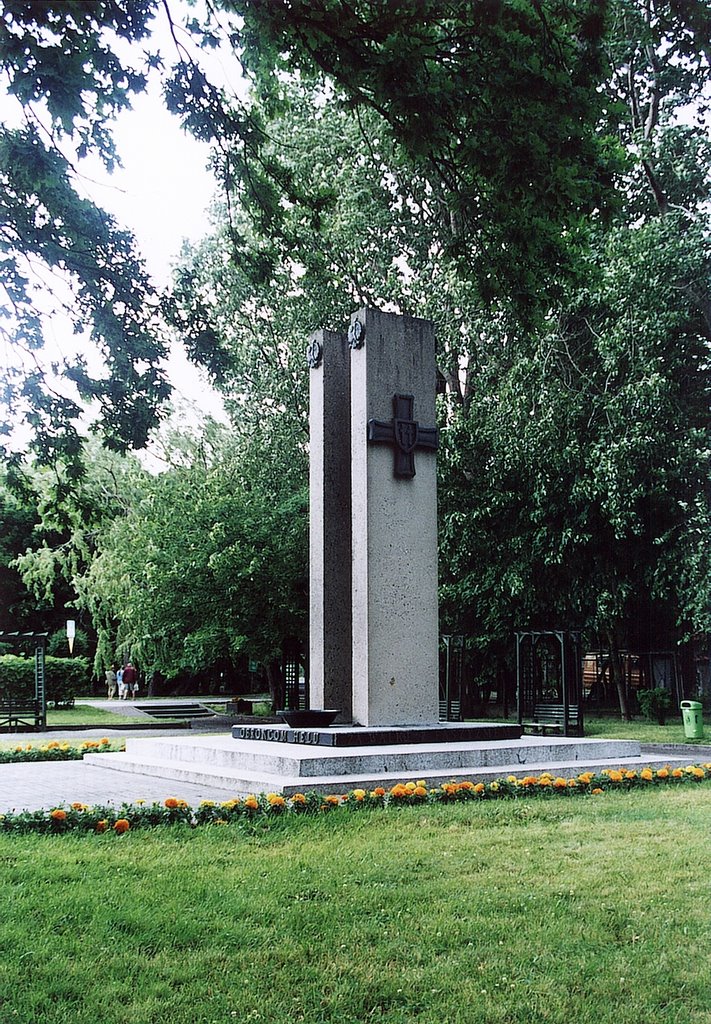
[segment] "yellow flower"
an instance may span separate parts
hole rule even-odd
[[[116,820],[114,824],[114,830],[117,834],[121,834],[127,832],[130,828],[130,823],[126,818],[121,818]]]
[[[215,802],[210,800],[202,800],[199,806],[209,808],[209,807],[213,807],[215,806]]]
[[[643,769],[640,773],[640,777],[646,781],[652,781],[654,777],[654,772],[648,767]]]
[[[427,788],[427,784],[425,780],[419,780],[416,782],[416,786],[422,788]]]
[[[500,787],[498,782],[495,781],[490,784],[490,790],[494,792],[498,791]]]
[[[225,820],[227,819],[219,818],[214,820],[214,824],[217,825],[226,825],[229,823]]]
[[[405,789],[410,792],[414,792],[416,788],[416,783],[414,782],[407,782],[409,783],[405,784]]]
[[[512,775],[509,775],[506,780],[508,783],[515,784],[519,781],[516,776]]]
[[[352,791],[353,798],[359,802],[363,801],[366,795],[366,791],[362,789],[356,789]]]

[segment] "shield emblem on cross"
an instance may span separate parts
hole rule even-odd
[[[418,442],[418,425],[417,421],[394,419],[394,430],[396,442],[401,451],[407,454],[413,452]]]

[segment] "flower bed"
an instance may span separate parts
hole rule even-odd
[[[108,738],[102,738],[98,740],[86,740],[78,745],[72,745],[65,741],[52,740],[40,746],[31,743],[21,744],[9,749],[0,749],[0,764],[45,761],[58,761],[81,760],[86,753],[109,752],[121,751],[125,749],[125,742],[121,741],[113,745]]]
[[[0,832],[56,834],[70,832],[112,833],[118,835],[142,828],[179,823],[191,827],[208,825],[219,826],[285,815],[319,814],[340,809],[352,812],[366,809],[472,801],[495,800],[537,796],[544,798],[567,798],[583,795],[598,797],[611,790],[626,790],[647,787],[694,784],[711,779],[711,762],[679,768],[607,769],[600,773],[584,772],[571,779],[549,773],[521,777],[510,776],[489,782],[451,781],[431,789],[422,781],[398,784],[390,788],[355,789],[341,795],[323,795],[315,793],[298,793],[288,796],[272,793],[236,798],[221,802],[204,800],[196,809],[180,798],[170,797],[163,802],[123,804],[119,810],[106,806],[90,806],[77,802],[49,810],[12,812],[0,816]]]

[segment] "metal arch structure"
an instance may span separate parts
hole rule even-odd
[[[47,708],[46,677],[45,655],[48,633],[35,631],[28,632],[10,631],[0,631],[0,644],[9,644],[16,647],[26,645],[34,646],[34,656],[35,670],[34,674],[35,688],[34,698],[37,706],[35,717],[36,728],[43,730],[46,728]]]
[[[583,735],[582,645],[580,632],[574,631],[552,630],[529,630],[516,633],[516,665],[518,720],[521,725],[535,715],[537,707],[542,704],[558,707],[564,736]]]

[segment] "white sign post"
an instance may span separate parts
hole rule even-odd
[[[66,631],[70,655],[73,653],[73,649],[76,630],[76,625],[75,620],[67,620],[66,625]]]

